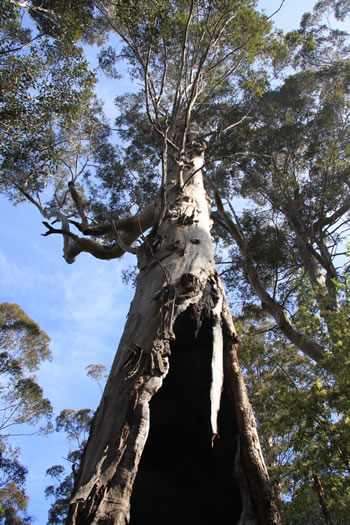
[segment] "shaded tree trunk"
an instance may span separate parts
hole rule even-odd
[[[67,524],[138,524],[148,522],[155,524],[211,524],[215,523],[276,524],[280,521],[260,449],[254,419],[237,359],[237,338],[223,288],[215,268],[211,235],[210,204],[202,181],[203,149],[197,142],[192,149],[187,169],[181,177],[178,165],[169,162],[166,184],[158,220],[138,252],[139,278],[125,328],[101,403],[96,413],[78,476]]]
[[[324,489],[318,475],[314,475],[313,479],[315,488],[316,489],[319,501],[322,512],[326,525],[333,525],[333,521],[330,516],[327,505],[325,501],[324,494]]]

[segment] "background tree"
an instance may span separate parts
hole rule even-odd
[[[70,465],[70,470],[68,473],[63,465],[55,465],[51,467],[46,471],[46,475],[50,476],[53,480],[54,484],[47,487],[45,492],[46,498],[55,498],[49,509],[48,524],[65,523],[68,514],[69,504],[73,491],[75,478],[77,474],[82,454],[86,443],[87,435],[90,429],[93,413],[91,409],[82,409],[75,411],[71,409],[64,409],[56,419],[56,432],[64,432],[67,436],[69,443],[69,451],[66,460]],[[109,376],[105,376],[106,368],[103,364],[91,364],[86,367],[88,376],[95,381],[102,393],[102,387],[105,381],[101,382],[102,379]]]
[[[42,331],[36,323],[26,315],[18,305],[14,304],[2,303],[0,307],[0,359],[1,389],[0,393],[1,405],[1,417],[0,424],[1,434],[3,438],[21,430],[16,426],[25,424],[34,425],[38,423],[40,419],[49,417],[52,411],[51,403],[43,397],[43,392],[36,381],[35,372],[43,361],[51,358],[51,352],[49,348],[49,339],[46,333]]]
[[[36,432],[50,430],[50,417],[53,410],[48,399],[44,398],[43,392],[37,381],[35,374],[42,362],[51,358],[48,337],[33,320],[29,318],[17,304],[0,303],[0,412],[1,416],[0,421],[0,498],[1,510],[0,521],[4,520],[4,523],[28,523],[32,521],[26,514],[27,502],[28,498],[25,491],[25,484],[27,469],[18,462],[19,450],[11,447],[10,442],[11,435],[29,432],[27,425],[35,426],[42,420],[46,420],[46,425]]]
[[[212,166],[212,177],[230,172],[233,192],[247,200],[246,208],[241,217],[217,195],[217,228],[237,242],[225,263],[224,278],[229,290],[243,301],[247,330],[240,347],[242,364],[246,369],[248,386],[258,423],[259,432],[273,485],[281,500],[280,506],[284,522],[346,523],[349,457],[347,428],[348,408],[342,401],[348,397],[348,299],[347,263],[344,259],[349,220],[348,109],[348,61],[344,59],[346,34],[314,23],[319,23],[323,8],[320,1],[313,15],[304,16],[299,37],[308,28],[309,45],[308,53],[305,46],[297,54],[295,64],[302,71],[287,78],[283,85],[264,94],[256,106],[255,116],[226,141],[214,145],[220,161]],[[289,345],[288,340],[316,363],[316,367]]]
[[[83,451],[86,444],[86,436],[89,431],[93,415],[91,409],[81,409],[76,411],[68,409],[64,409],[56,419],[56,432],[64,431],[70,443],[70,448],[66,460],[71,464],[71,469],[68,474],[63,465],[53,465],[45,473],[53,479],[55,484],[48,486],[45,491],[46,498],[54,498],[54,502],[50,506],[48,517],[48,524],[64,523],[66,521],[70,499],[71,498],[75,479]],[[92,365],[95,366],[104,366],[102,365]],[[71,448],[74,443],[74,449]]]
[[[27,473],[27,469],[18,462],[18,451],[12,450],[2,442],[1,444],[0,467],[0,523],[11,524],[31,523],[32,519],[26,513],[28,498],[25,488],[25,482]]]
[[[348,62],[339,61],[325,69],[305,72],[288,78],[282,87],[265,94],[258,105],[256,116],[247,126],[241,137],[237,136],[223,145],[222,155],[225,159],[217,169],[230,173],[234,193],[250,199],[252,203],[240,219],[229,210],[225,212],[221,199],[217,197],[219,219],[238,245],[231,252],[233,267],[225,267],[228,285],[231,275],[241,274],[242,280],[239,285],[246,279],[268,313],[273,317],[285,336],[315,362],[331,369],[332,365],[328,359],[333,349],[322,341],[322,331],[303,333],[292,323],[291,316],[295,315],[296,295],[299,286],[304,286],[307,279],[315,291],[319,314],[326,325],[331,311],[336,312],[339,305],[338,290],[335,283],[339,278],[339,255],[344,254],[343,240],[348,230],[349,188],[348,144],[346,138],[348,134],[347,114]],[[329,325],[328,334],[336,346],[337,338]],[[246,294],[248,302],[253,297]]]
[[[317,2],[313,14],[304,14],[300,31],[287,34],[287,42],[296,49],[294,65],[301,72],[289,76],[281,86],[266,91],[257,104],[254,116],[226,141],[214,145],[219,161],[213,164],[211,176],[231,173],[231,192],[246,199],[248,207],[240,221],[227,205],[225,212],[221,199],[217,197],[218,210],[217,216],[228,232],[237,241],[237,247],[231,254],[233,262],[232,271],[240,271],[243,279],[247,278],[253,291],[287,337],[307,355],[320,364],[325,351],[315,338],[313,346],[311,334],[301,334],[294,330],[286,311],[294,313],[296,283],[295,276],[301,266],[304,270],[303,276],[316,288],[320,313],[324,317],[330,309],[337,310],[336,286],[333,281],[339,279],[339,255],[344,254],[343,240],[348,230],[348,216],[349,206],[347,124],[349,79],[348,72],[349,64],[346,55],[347,34],[321,23],[325,9],[334,9],[337,17],[343,19],[347,12],[347,6],[341,2]],[[322,28],[322,38],[316,38]],[[302,52],[303,61],[298,60]],[[228,282],[230,271],[227,267]]]
[[[258,422],[259,434],[272,482],[278,497],[283,522],[287,524],[308,523],[347,523],[349,483],[349,434],[348,380],[340,373],[338,382],[302,355],[282,337],[276,327],[269,322],[259,308],[246,307],[244,315],[236,322],[242,336],[239,355]],[[341,344],[344,353],[348,354],[349,342],[348,318],[349,314],[348,289],[348,277],[344,276],[341,286],[344,292],[336,318],[342,328]],[[313,315],[309,308],[315,301],[315,297],[310,297],[310,289],[304,293],[300,292],[298,304],[308,305],[299,321],[309,330],[315,329]]]

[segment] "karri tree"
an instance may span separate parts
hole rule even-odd
[[[67,523],[136,524],[142,520],[154,523],[281,523],[259,444],[256,425],[237,357],[238,339],[214,258],[212,223],[216,218],[216,233],[226,239],[230,233],[251,262],[242,228],[222,201],[233,194],[233,179],[223,159],[235,156],[235,131],[240,140],[253,118],[256,128],[248,140],[256,150],[262,124],[257,119],[257,97],[262,96],[274,68],[281,67],[289,54],[279,34],[273,34],[269,20],[254,9],[256,2],[247,0],[136,1],[95,1],[93,15],[84,1],[62,2],[70,16],[66,20],[60,4],[49,0],[43,3],[32,2],[32,14],[39,26],[41,47],[27,56],[38,65],[30,92],[39,110],[45,108],[47,72],[60,102],[50,114],[35,113],[41,135],[24,125],[16,104],[21,101],[27,113],[31,105],[19,89],[10,95],[14,118],[9,120],[2,153],[1,186],[16,200],[26,197],[43,213],[48,235],[59,234],[64,237],[64,258],[71,264],[82,251],[104,260],[119,258],[126,252],[135,254],[139,271],[136,290],[120,345],[105,388],[76,477]],[[127,60],[130,73],[141,87],[138,93],[117,97],[120,113],[116,124],[125,147],[109,142],[110,130],[91,94],[92,79],[78,49],[70,44],[79,38],[79,13],[88,20],[84,38],[90,42],[112,33],[118,44],[104,48],[100,55],[100,66],[113,77],[118,59]],[[43,38],[54,39],[55,64],[60,76],[42,58]],[[279,167],[281,157],[277,140],[267,143],[273,150],[270,154]],[[312,43],[308,35],[299,35],[291,44],[303,44],[303,54]],[[285,325],[288,321],[284,309],[271,298],[271,304]],[[256,163],[244,160],[253,185]],[[259,112],[274,125],[267,103]],[[12,156],[13,144],[21,145],[16,156]],[[53,191],[48,202],[42,203],[51,186]],[[64,75],[73,81],[55,84]],[[305,353],[315,359],[303,340]],[[10,5],[20,9],[18,2],[5,2]],[[284,176],[281,183],[292,184]]]
[[[225,143],[216,145],[218,154],[224,159],[220,168],[231,179],[235,194],[250,199],[250,205],[241,217],[226,214],[221,199],[217,194],[218,219],[236,244],[231,250],[230,264],[226,264],[226,282],[234,289],[238,281],[231,278],[240,273],[239,286],[247,291],[247,281],[265,309],[286,337],[307,356],[332,373],[343,366],[347,359],[344,353],[342,360],[336,345],[338,336],[331,324],[340,307],[340,290],[337,286],[341,273],[342,261],[338,258],[345,253],[344,241],[349,229],[348,213],[350,208],[349,185],[348,113],[349,61],[338,60],[315,70],[301,72],[288,78],[280,88],[266,92],[257,105],[254,118]],[[298,289],[309,285],[313,287],[320,321],[317,329],[301,331],[302,323],[296,324],[296,306]],[[322,325],[326,326],[330,344],[324,341]],[[251,295],[244,293],[246,303],[252,299]]]
[[[134,76],[143,82],[144,127],[152,154],[161,159],[160,172],[159,187],[150,203],[136,215],[117,221],[113,216],[103,226],[90,224],[72,184],[70,188],[82,221],[74,224],[85,235],[107,233],[117,239],[111,247],[63,230],[66,240],[65,258],[70,263],[83,250],[105,259],[116,258],[126,250],[137,254],[139,272],[135,297],[99,409],[96,413],[77,479],[68,522],[125,523],[130,520],[130,499],[132,494],[131,523],[144,518],[156,522],[203,522],[239,520],[242,514],[249,520],[277,523],[279,519],[260,450],[254,421],[237,359],[237,337],[222,286],[215,267],[211,235],[210,201],[205,190],[202,171],[208,138],[239,124],[235,119],[222,129],[219,117],[226,103],[241,95],[240,85],[255,88],[263,76],[258,67],[271,51],[270,26],[245,2],[117,2],[98,5],[102,15],[124,42],[123,55],[127,56]],[[134,189],[135,197],[146,183],[142,170],[148,159],[143,155],[131,173],[141,171],[141,181]],[[150,227],[150,232],[138,247],[131,245]],[[135,132],[130,128],[131,140],[141,139],[137,121]],[[163,388],[150,405],[153,396],[165,381]],[[152,501],[154,492],[157,496],[156,511]]]

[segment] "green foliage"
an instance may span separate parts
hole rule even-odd
[[[36,425],[42,418],[49,419],[52,411],[51,403],[43,395],[43,391],[36,381],[35,372],[43,361],[51,358],[51,352],[49,348],[49,338],[46,333],[42,331],[36,323],[26,315],[24,311],[16,304],[2,303],[0,307],[0,374],[1,388],[0,392],[1,410],[0,428],[3,436],[11,433],[10,428],[22,424]],[[49,429],[50,425],[43,428]]]
[[[268,92],[259,104],[256,123],[248,127],[248,155],[238,159],[237,165],[242,169],[242,176],[240,180],[242,194],[248,196],[254,189],[257,196],[265,197],[265,202],[270,202],[278,208],[283,203],[286,208],[288,202],[300,198],[300,205],[311,214],[313,221],[323,212],[333,209],[340,192],[344,196],[345,184],[348,177],[348,166],[345,160],[347,147],[343,117],[347,110],[346,97],[349,79],[349,64],[345,62],[317,72],[309,72],[290,77],[281,88]],[[329,170],[335,174],[333,178],[328,177]],[[319,208],[321,203],[327,207],[325,211]]]
[[[2,70],[0,104],[0,118],[2,124],[0,134],[0,190],[7,193],[16,203],[26,197],[33,198],[42,192],[50,180],[50,174],[55,171],[60,154],[60,141],[57,136],[57,127],[62,126],[66,128],[73,119],[79,119],[92,94],[94,83],[94,76],[89,70],[80,48],[72,46],[67,50],[63,40],[52,41],[49,37],[34,38],[29,28],[23,27],[23,12],[5,0],[2,15],[7,22],[1,27],[0,66]]]
[[[130,188],[132,180],[135,188],[136,184],[125,168],[121,168],[120,149],[108,142],[110,131],[102,112],[101,105],[93,95],[95,76],[89,69],[81,48],[73,45],[67,28],[72,22],[64,10],[74,4],[79,11],[81,2],[47,2],[43,9],[38,5],[29,11],[39,23],[56,24],[53,29],[36,40],[23,25],[23,12],[8,1],[4,6],[7,22],[1,29],[3,36],[0,49],[0,62],[2,69],[2,86],[0,100],[0,117],[2,124],[0,135],[0,190],[16,204],[26,199],[34,204],[46,220],[59,219],[67,229],[69,219],[81,219],[68,188],[68,182],[73,182],[85,211],[98,220],[110,221],[110,215],[125,214],[135,196]],[[61,26],[63,17],[66,25],[57,33],[56,29]],[[75,22],[80,28],[79,16]]]
[[[51,36],[64,41],[66,45],[74,44],[84,37],[93,24],[93,16],[94,8],[91,2],[84,0],[32,0],[29,8],[29,12],[31,16],[36,22],[40,31]]]
[[[102,2],[99,16],[85,0],[45,1],[34,0],[26,5],[4,2],[12,30],[8,32],[13,42],[1,56],[6,82],[0,116],[5,124],[0,149],[0,189],[16,203],[29,198],[47,220],[59,220],[66,230],[69,220],[81,218],[66,187],[69,179],[75,183],[86,213],[97,222],[110,222],[110,216],[121,218],[136,204],[142,208],[156,195],[160,181],[159,170],[161,150],[158,136],[170,126],[174,141],[181,141],[177,119],[184,117],[188,89],[194,77],[197,85],[192,90],[194,98],[188,125],[195,121],[207,131],[217,128],[222,114],[222,104],[241,97],[242,89],[254,97],[266,87],[266,64],[280,61],[286,49],[279,34],[272,32],[270,23],[256,11],[251,1],[200,2],[165,1],[157,2]],[[107,34],[106,26],[114,28],[126,45],[120,55],[129,60],[132,75],[143,82],[146,68],[150,82],[137,96],[118,99],[122,110],[117,125],[129,128],[120,138],[130,141],[124,151],[109,142],[108,129],[96,104],[90,103],[94,79],[82,57],[81,49],[72,44],[82,38],[89,39],[93,33]],[[21,25],[23,8],[27,9],[43,34],[24,49],[17,45],[19,40],[29,43],[30,31]],[[109,44],[100,54],[100,67],[113,76],[117,75],[115,64],[119,56]],[[144,101],[144,90],[157,102],[158,108]],[[150,126],[149,117],[153,111],[158,133]],[[55,197],[45,204],[42,198],[50,193]],[[18,48],[20,53],[6,52]],[[187,60],[191,54],[191,66]]]
[[[85,443],[86,433],[89,431],[92,420],[93,412],[89,409],[83,409],[76,411],[69,409],[64,409],[56,419],[56,432],[64,431],[71,444],[73,441],[78,448],[70,451],[67,456],[67,460],[71,466],[71,470],[68,474],[62,465],[56,465],[49,468],[45,474],[53,479],[54,484],[48,486],[45,490],[45,497],[55,499],[49,508],[48,523],[52,524],[64,523],[66,518],[70,499],[74,485],[75,476],[78,470]],[[103,365],[89,365],[94,367],[93,371],[94,375],[98,375],[104,371]]]
[[[161,116],[168,116],[168,122],[175,126],[175,122],[170,122],[170,118],[177,118],[179,109],[184,113],[183,100],[185,87],[192,84],[190,78],[200,79],[201,86],[200,95],[196,98],[193,112],[196,116],[196,122],[209,127],[214,118],[208,119],[207,110],[215,101],[230,97],[234,94],[235,90],[248,89],[252,92],[261,92],[266,82],[266,64],[271,61],[271,56],[278,63],[278,54],[282,55],[283,42],[279,35],[272,32],[270,23],[254,9],[252,2],[226,0],[219,3],[195,1],[191,3],[179,1],[149,2],[140,1],[134,2],[106,2],[108,13],[117,32],[126,44],[120,56],[127,57],[132,69],[132,76],[144,82],[145,66],[152,79],[152,84],[149,88],[154,96],[159,96],[159,108],[155,115],[160,125]]]
[[[32,522],[31,518],[26,515],[28,497],[25,491],[25,484],[27,469],[20,464],[18,460],[19,451],[11,448],[9,441],[12,433],[25,432],[23,425],[36,425],[42,420],[47,421],[40,430],[46,432],[51,429],[50,419],[52,410],[49,400],[44,397],[42,388],[37,383],[35,373],[39,368],[42,362],[51,358],[51,352],[49,348],[49,338],[46,333],[41,330],[37,323],[27,316],[17,304],[1,303],[0,308],[0,452],[0,503],[2,511],[0,515],[0,523],[11,524]]]
[[[107,369],[105,365],[99,364],[89,364],[86,368],[88,377],[90,377],[96,381],[99,382],[105,374]]]
[[[237,327],[242,336],[239,352],[240,360],[245,372],[248,389],[258,423],[259,435],[275,492],[280,497],[283,522],[289,524],[330,522],[344,524],[348,522],[349,494],[350,444],[349,420],[350,373],[349,282],[346,270],[333,284],[337,294],[337,309],[329,297],[322,297],[320,287],[311,285],[303,271],[289,283],[296,290],[292,304],[295,311],[293,321],[297,329],[311,341],[317,341],[325,350],[324,362],[316,366],[303,356],[281,336],[277,329],[264,318],[263,311],[254,305],[245,308],[243,316],[237,320]],[[326,373],[325,369],[330,370],[333,374]]]
[[[350,328],[349,324],[350,314],[350,305],[349,301],[350,285],[348,273],[344,272],[338,279],[333,281],[337,297],[338,306],[335,310],[327,297],[321,301],[322,309],[320,309],[318,298],[319,292],[318,287],[312,287],[307,283],[304,282],[303,287],[299,289],[298,298],[298,303],[299,307],[295,317],[295,321],[297,326],[312,338],[318,340],[326,350],[324,361],[324,365],[332,371],[336,380],[333,386],[335,408],[341,411],[343,410],[343,403],[350,395],[349,369],[350,365]]]
[[[26,515],[26,511],[28,499],[25,490],[25,485],[27,469],[20,464],[17,458],[19,452],[12,450],[9,446],[5,452],[5,445],[1,442],[0,459],[0,523],[9,524],[17,524],[32,523],[32,519]]]
[[[45,490],[45,494],[47,498],[55,498],[55,502],[51,505],[48,516],[48,524],[64,523],[67,515],[68,507],[74,483],[73,474],[64,475],[64,469],[60,464],[47,470],[46,474],[54,478],[56,485],[50,485]]]
[[[286,524],[313,523],[324,523],[326,511],[334,523],[344,524],[348,521],[349,494],[350,443],[349,422],[349,361],[347,355],[337,356],[337,376],[336,380],[314,365],[283,339],[279,335],[277,330],[259,315],[255,314],[256,308],[246,308],[245,315],[236,323],[242,336],[239,352],[240,361],[244,369],[249,392],[258,423],[259,434],[265,458],[275,490],[281,500],[282,520]],[[302,318],[311,331],[314,318],[311,314]],[[340,324],[347,322],[349,311],[340,311]],[[307,304],[308,291],[301,299]]]
[[[56,431],[64,431],[67,435],[68,439],[77,441],[80,445],[81,435],[83,435],[83,440],[84,440],[89,429],[91,421],[91,409],[81,409],[76,411],[69,409],[64,409],[56,419]]]
[[[214,140],[210,147],[209,154],[224,159],[213,164],[211,178],[221,185],[221,177],[226,177],[225,191],[228,198],[234,195],[245,198],[249,207],[237,221],[247,243],[248,253],[244,255],[235,247],[231,248],[232,267],[225,270],[225,280],[231,291],[235,291],[239,287],[244,298],[250,300],[252,291],[243,283],[247,280],[246,263],[256,268],[260,280],[270,295],[292,313],[298,328],[306,333],[306,337],[330,348],[320,329],[323,325],[327,335],[336,341],[335,330],[330,327],[332,312],[335,320],[340,291],[336,284],[340,279],[336,257],[342,250],[342,243],[347,227],[349,165],[347,161],[349,152],[347,115],[348,109],[349,65],[348,61],[337,61],[315,71],[311,70],[288,77],[282,86],[266,92],[257,103],[255,116],[232,132],[228,141]],[[298,305],[298,287],[304,288],[311,285],[314,305],[311,309],[311,295]],[[301,322],[299,315],[314,316],[310,325]],[[304,278],[309,280],[309,285],[295,277],[302,266]],[[237,274],[243,279],[237,285]]]
[[[105,381],[105,380],[108,376],[108,374],[106,374],[107,369],[105,365],[99,364],[89,364],[86,368],[87,372],[87,376],[94,380],[97,384],[102,394],[103,390],[102,385]],[[101,381],[103,382],[101,385]]]
[[[321,0],[315,3],[312,13],[308,12],[303,15],[299,29],[291,32],[286,35],[286,42],[288,47],[294,50],[294,67],[304,69],[312,67],[321,67],[332,63],[340,59],[346,59],[348,56],[349,48],[348,31],[339,29],[337,21],[344,22],[350,11],[347,0]]]

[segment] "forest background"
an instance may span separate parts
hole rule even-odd
[[[18,303],[30,317],[50,336],[53,361],[42,364],[37,380],[53,405],[56,414],[67,407],[76,410],[87,407],[94,409],[98,403],[100,395],[99,387],[86,375],[86,367],[91,363],[101,363],[109,367],[114,355],[133,293],[132,288],[122,285],[122,273],[128,266],[128,254],[120,261],[98,262],[86,253],[80,256],[75,264],[68,266],[61,256],[62,240],[53,236],[46,238],[40,236],[44,231],[40,216],[32,205],[22,204],[14,208],[1,196],[0,216],[3,226],[0,233],[1,242],[0,267],[1,301]],[[57,433],[46,436],[31,435],[12,437],[13,443],[21,448],[20,460],[28,468],[27,493],[30,497],[28,513],[35,517],[37,523],[46,523],[49,504],[44,495],[45,488],[51,481],[45,477],[45,470],[52,465],[63,463],[68,449],[66,437]],[[117,113],[113,103],[115,95],[130,90],[130,82],[125,76],[119,80],[108,80],[100,74],[97,93],[104,101],[104,110],[111,124]],[[298,2],[286,0],[280,11],[274,18],[277,26],[287,31],[297,28],[302,14],[313,7],[314,1]],[[281,2],[266,0],[258,4],[269,14],[277,10]],[[86,50],[92,66],[97,65],[93,50]]]

